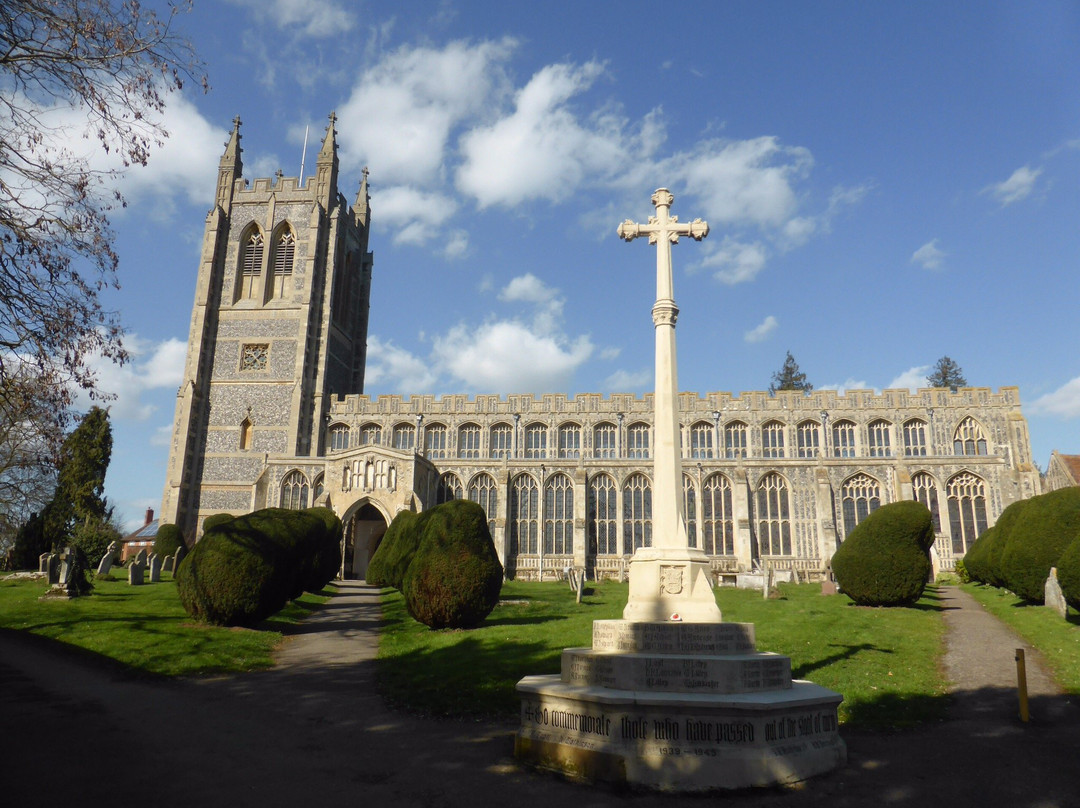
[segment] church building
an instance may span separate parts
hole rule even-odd
[[[340,193],[333,115],[311,177],[243,180],[238,118],[220,162],[215,203],[206,221],[183,383],[179,390],[161,519],[179,525],[190,543],[198,539],[205,516],[274,507],[329,506],[346,525],[342,575],[361,578],[390,520],[401,510],[421,511],[451,498],[469,498],[484,507],[497,550],[509,577],[545,579],[576,566],[595,576],[622,576],[634,549],[651,544],[652,397],[626,394],[388,395],[372,398],[363,394],[372,256],[368,249],[370,215],[366,171],[352,206]],[[1009,503],[1041,493],[1017,387],[905,390],[800,391],[680,394],[683,493],[689,540],[708,555],[717,582],[754,568],[795,569],[804,579],[824,576],[834,551],[860,520],[881,505],[906,498],[924,502],[933,514],[939,563],[948,570]]]

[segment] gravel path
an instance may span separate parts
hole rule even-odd
[[[377,591],[348,581],[331,601],[305,622],[281,649],[275,670],[239,676],[177,681],[142,678],[85,653],[19,633],[0,633],[0,805],[53,806],[72,799],[83,805],[224,806],[302,806],[361,801],[398,808],[490,805],[499,802],[518,808],[573,804],[578,808],[613,805],[671,808],[672,802],[703,805],[702,798],[616,792],[577,785],[519,768],[511,756],[513,723],[489,724],[422,720],[387,711],[374,690],[374,661],[379,617]],[[949,721],[903,733],[842,732],[850,751],[846,768],[796,788],[726,795],[725,801],[737,806],[951,806],[983,805],[1052,808],[1080,805],[1080,776],[1073,772],[1080,741],[1080,710],[1059,695],[1029,650],[1028,667],[1033,720],[1024,726],[1016,718],[1014,649],[1024,645],[961,591],[946,588],[941,601],[948,627],[947,671],[955,689]]]

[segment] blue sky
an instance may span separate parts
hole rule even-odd
[[[674,250],[681,389],[703,392],[765,389],[789,350],[816,387],[917,387],[942,354],[957,360],[973,386],[1019,386],[1037,461],[1044,468],[1052,449],[1080,453],[1080,327],[1076,316],[1080,227],[1080,7],[1067,3],[677,3],[346,2],[342,0],[231,0],[199,3],[178,22],[207,64],[212,91],[173,96],[165,120],[173,135],[145,169],[132,170],[119,184],[130,205],[115,216],[122,288],[105,299],[122,314],[135,360],[125,368],[101,367],[102,385],[117,395],[112,408],[115,447],[105,492],[128,525],[160,502],[203,228],[231,118],[241,115],[246,177],[299,174],[305,127],[310,127],[309,167],[332,109],[337,111],[342,193],[352,200],[364,166],[370,166],[374,267],[367,393],[645,392],[651,385],[655,257],[643,242],[621,243],[615,229],[622,219],[645,220],[654,188],[670,187],[680,219],[705,218],[712,228],[705,242],[681,241]]]

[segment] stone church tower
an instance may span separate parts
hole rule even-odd
[[[268,466],[275,458],[315,458],[325,453],[322,443],[331,396],[363,393],[372,257],[368,251],[369,203],[366,172],[352,208],[338,190],[338,162],[333,113],[311,176],[305,182],[293,177],[255,179],[251,185],[243,177],[238,117],[219,165],[215,203],[206,220],[184,376],[178,393],[167,477],[161,512],[162,521],[178,524],[190,541],[204,516],[223,511],[238,513],[252,510]]]

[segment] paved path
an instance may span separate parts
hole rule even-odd
[[[403,808],[437,808],[505,803],[513,808],[627,805],[636,808],[670,808],[672,802],[701,805],[701,800],[583,787],[519,768],[511,756],[513,725],[422,720],[389,712],[375,693],[373,660],[380,616],[376,591],[350,581],[286,641],[271,672],[175,682],[141,678],[60,645],[13,633],[0,633],[0,793],[4,805],[53,806],[73,799],[82,804],[177,806],[296,806],[365,803]],[[1028,665],[1034,721],[1025,726],[1016,720],[1014,649],[1022,644],[961,591],[946,589],[940,602],[949,628],[946,667],[956,689],[951,718],[937,725],[899,734],[841,731],[850,749],[846,768],[794,789],[761,791],[725,797],[735,806],[943,806],[987,805],[1032,808],[1080,807],[1080,779],[1073,772],[1080,743],[1080,711],[1058,695],[1031,654]]]

